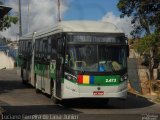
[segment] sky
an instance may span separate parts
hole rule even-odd
[[[120,19],[120,13],[117,8],[116,6],[118,2],[118,0],[61,0],[61,10],[60,8],[61,14],[61,19],[64,20],[90,20],[101,21],[110,22],[116,25],[123,31],[124,31],[127,36],[130,37],[130,31],[132,30],[131,19],[126,17],[122,19]],[[27,34],[25,33],[30,32],[36,31],[45,27],[48,27],[55,24],[58,21],[57,14],[58,9],[57,4],[57,0],[21,0],[22,8],[22,24],[23,34]],[[19,31],[18,26],[18,24],[14,25],[12,25],[12,27],[7,30],[0,33],[4,36],[13,40],[16,40],[18,31]],[[4,0],[6,5],[11,7],[13,8],[11,12],[9,13],[12,15],[17,15],[18,13],[18,0]],[[28,1],[29,3],[29,18],[28,15]]]

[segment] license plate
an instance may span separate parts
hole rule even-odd
[[[94,90],[93,95],[104,95],[104,91],[95,91]]]

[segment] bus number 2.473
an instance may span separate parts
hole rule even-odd
[[[106,83],[115,83],[116,81],[116,79],[106,79]]]

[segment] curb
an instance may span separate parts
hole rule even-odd
[[[129,93],[136,96],[137,97],[141,97],[146,99],[153,103],[158,104],[160,104],[159,102],[154,101],[154,100],[142,95],[137,92],[134,92],[128,91]]]

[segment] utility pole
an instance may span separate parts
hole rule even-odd
[[[61,18],[60,5],[60,0],[58,0],[58,22],[61,22]]]
[[[30,0],[28,0],[28,33],[30,29],[30,22],[29,24],[30,18]]]
[[[22,27],[21,14],[21,0],[19,0],[19,35],[21,38],[22,34]]]

